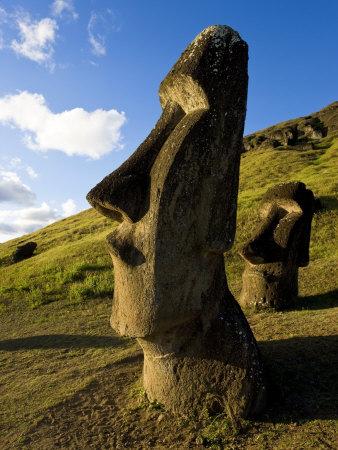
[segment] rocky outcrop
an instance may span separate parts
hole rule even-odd
[[[190,44],[161,84],[159,92],[163,113],[150,135],[123,165],[104,179],[88,194],[87,199],[97,211],[121,223],[107,239],[115,270],[115,287],[111,323],[114,329],[122,335],[136,337],[144,351],[144,386],[150,400],[159,402],[172,411],[188,416],[207,411],[214,414],[225,412],[232,418],[251,416],[264,407],[265,391],[262,365],[256,342],[242,311],[228,289],[225,271],[223,253],[233,245],[235,230],[239,169],[246,106],[247,84],[247,45],[234,30],[225,26],[214,26],[206,29]]]
[[[318,112],[305,117],[288,121],[261,131],[256,132],[247,136],[243,140],[243,151],[261,150],[268,148],[277,148],[281,149],[286,148],[293,147],[299,150],[308,150],[314,148],[316,141],[330,134],[338,131],[338,102],[335,102]]]
[[[258,310],[271,309],[282,310],[291,308],[295,306],[298,294],[298,268],[307,266],[309,262],[309,248],[311,225],[312,218],[315,206],[315,201],[312,191],[307,189],[302,182],[290,182],[274,186],[269,189],[263,198],[260,211],[261,223],[251,239],[245,244],[240,253],[246,263],[243,275],[243,284],[240,296],[240,304],[244,307],[252,307]]]

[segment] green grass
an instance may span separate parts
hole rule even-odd
[[[9,306],[25,301],[29,307],[35,308],[39,306],[59,300],[71,302],[112,295],[113,289],[113,279],[111,271],[111,261],[105,247],[105,236],[115,225],[100,217],[94,210],[87,210],[77,215],[53,224],[26,237],[17,239],[5,244],[0,245],[0,258],[3,262],[0,266],[0,303],[2,307]],[[19,242],[25,242],[29,240],[35,240],[38,244],[37,252],[32,258],[15,264],[8,264],[8,257]]]
[[[41,230],[21,238],[0,245],[0,303],[2,307],[26,300],[28,305],[35,307],[58,300],[78,301],[112,294],[111,261],[105,246],[105,237],[115,224],[101,217],[93,210],[87,210],[77,215],[53,224]],[[318,150],[298,151],[291,148],[281,150],[271,149],[245,153],[242,158],[236,241],[234,247],[226,256],[229,280],[236,295],[240,288],[243,264],[238,255],[239,246],[251,236],[253,226],[257,223],[259,201],[269,187],[284,181],[299,180],[305,183],[321,201],[323,209],[316,214],[313,221],[311,244],[311,263],[309,267],[302,270],[303,274],[301,278],[305,295],[320,293],[323,282],[334,265],[338,250],[334,243],[336,237],[335,223],[337,219],[338,189],[337,175],[338,159],[338,138],[330,136],[321,140],[317,143]],[[37,254],[28,260],[8,265],[7,258],[20,242],[24,242],[34,240],[38,243]]]
[[[116,225],[90,209],[18,239],[0,245],[0,398],[0,448],[23,448],[21,444],[32,429],[67,400],[71,402],[110,369],[111,390],[114,390],[114,364],[136,351],[135,342],[114,336],[109,324],[110,308],[114,285],[110,259],[105,244],[105,237]],[[271,394],[272,405],[262,420],[248,425],[237,435],[224,417],[208,419],[198,431],[185,424],[177,425],[181,441],[174,441],[175,429],[168,428],[168,439],[180,448],[181,442],[188,443],[191,433],[194,444],[215,448],[327,448],[332,439],[334,414],[330,393],[334,380],[332,335],[337,328],[337,260],[338,148],[338,136],[333,135],[316,142],[314,150],[302,151],[292,148],[270,149],[245,153],[242,158],[236,241],[233,248],[225,256],[227,274],[232,291],[237,296],[240,290],[243,264],[237,250],[250,237],[257,222],[259,201],[268,188],[274,184],[292,180],[303,181],[321,201],[323,208],[314,215],[310,251],[310,265],[300,271],[300,298],[297,310],[283,313],[249,314],[249,321],[262,350],[275,393]],[[9,256],[18,244],[34,239],[38,245],[36,254],[30,259],[14,264],[9,264]],[[128,419],[137,430],[139,419],[147,431],[150,418],[141,414],[166,414],[153,408],[152,410],[128,412]],[[316,434],[321,428],[326,444],[322,444]],[[155,435],[159,424],[155,426],[149,432]]]

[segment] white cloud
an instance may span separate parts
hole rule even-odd
[[[12,210],[0,210],[0,242],[7,240],[32,232],[53,222],[61,217],[57,209],[53,208],[44,201],[40,206],[31,207]]]
[[[77,210],[77,208],[76,204],[73,199],[68,199],[66,202],[62,203],[61,207],[63,212],[63,217],[67,217],[74,214]]]
[[[70,155],[76,155],[87,156],[93,159],[97,159],[115,149],[121,148],[121,128],[126,120],[125,114],[112,109],[108,110],[99,109],[89,112],[81,108],[76,108],[59,113],[54,113],[49,109],[43,96],[38,94],[30,93],[26,91],[17,94],[0,97],[0,124],[7,125],[19,129],[24,132],[24,142],[28,148],[44,152],[51,150],[57,150]]]
[[[8,21],[8,15],[6,11],[6,10],[1,7],[0,8],[0,25],[6,24]],[[0,50],[2,50],[5,46],[5,41],[3,33],[3,32],[0,28]]]
[[[109,36],[112,32],[116,32],[120,31],[120,25],[118,25],[118,21],[116,15],[112,10],[108,8],[104,11],[98,12],[93,11],[90,16],[87,28],[88,34],[88,40],[90,44],[91,50],[94,56],[100,57],[105,56],[107,52],[107,47],[106,43]]]
[[[11,159],[9,163],[11,167],[16,168],[21,166],[22,160],[18,157],[15,157],[11,158]]]
[[[16,20],[16,24],[19,30],[20,40],[13,40],[11,43],[12,50],[19,55],[41,64],[45,64],[52,69],[54,65],[52,58],[54,50],[53,47],[56,37],[56,32],[58,27],[56,21],[50,18],[44,18],[39,21],[32,20],[28,14],[23,13],[18,16]]]
[[[31,166],[27,166],[26,169],[27,174],[28,174],[31,179],[35,179],[39,176],[38,175],[36,172]]]
[[[8,14],[6,10],[4,8],[0,7],[0,24],[7,23],[8,19]]]
[[[28,206],[33,204],[36,197],[29,187],[22,182],[20,178],[16,172],[8,171],[4,170],[0,167],[0,203],[14,203]]]
[[[62,202],[61,208],[52,208],[47,202],[43,202],[40,206],[35,206],[16,209],[12,209],[0,210],[0,242],[4,242],[37,230],[65,217],[67,217],[77,212],[77,207],[75,203],[72,199],[69,199],[63,203]]]
[[[99,57],[107,55],[106,54],[106,48],[103,40],[97,36],[96,37],[90,33],[89,34],[89,42],[91,46],[91,50],[94,55]]]
[[[52,14],[57,17],[62,16],[66,13],[70,16],[75,20],[78,18],[78,15],[73,4],[73,0],[54,0],[54,1],[51,6]]]
[[[8,157],[2,157],[2,159],[5,163],[4,167],[0,165],[0,169],[5,170],[9,170],[10,172],[13,168],[17,171],[23,172],[28,175],[31,179],[36,179],[38,176],[37,172],[30,166],[25,165],[19,157],[14,157],[9,159]]]
[[[96,56],[105,56],[106,52],[105,41],[105,36],[97,32],[96,29],[97,24],[101,17],[96,14],[98,13],[92,12],[90,18],[87,29],[88,31],[88,37],[91,48],[92,53]]]

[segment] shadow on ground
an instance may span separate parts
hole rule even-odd
[[[259,343],[265,363],[269,385],[269,403],[267,413],[263,419],[275,422],[301,422],[316,419],[338,419],[338,336],[314,336],[312,337],[296,337],[283,340],[273,340]]]
[[[335,290],[321,294],[303,297],[300,297],[297,302],[297,309],[312,309],[310,310],[325,309],[334,307],[338,307],[338,290]]]
[[[123,344],[126,340],[115,336],[106,336],[84,335],[51,334],[53,335],[40,335],[6,340],[0,341],[0,351],[12,351],[38,349],[56,349],[79,348],[100,348],[115,347]]]
[[[319,211],[324,210],[333,211],[338,209],[338,201],[336,197],[334,196],[320,196],[317,201],[317,206],[319,206]]]

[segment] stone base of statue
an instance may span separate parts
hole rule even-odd
[[[173,412],[186,416],[198,416],[206,412],[211,415],[224,413],[231,418],[250,417],[262,411],[266,400],[265,383],[262,364],[257,345],[249,326],[240,308],[229,291],[224,290],[224,278],[218,288],[210,296],[206,310],[195,320],[171,330],[161,336],[138,340],[144,352],[144,365],[143,378],[145,390],[150,401],[157,401]]]
[[[239,303],[246,308],[253,308],[258,311],[273,309],[277,311],[282,310],[291,309],[295,307],[298,296],[298,267],[290,267],[288,270],[283,267],[280,273],[273,273],[266,271],[258,271],[255,266],[247,265],[244,270],[242,277],[242,289],[239,299]]]

